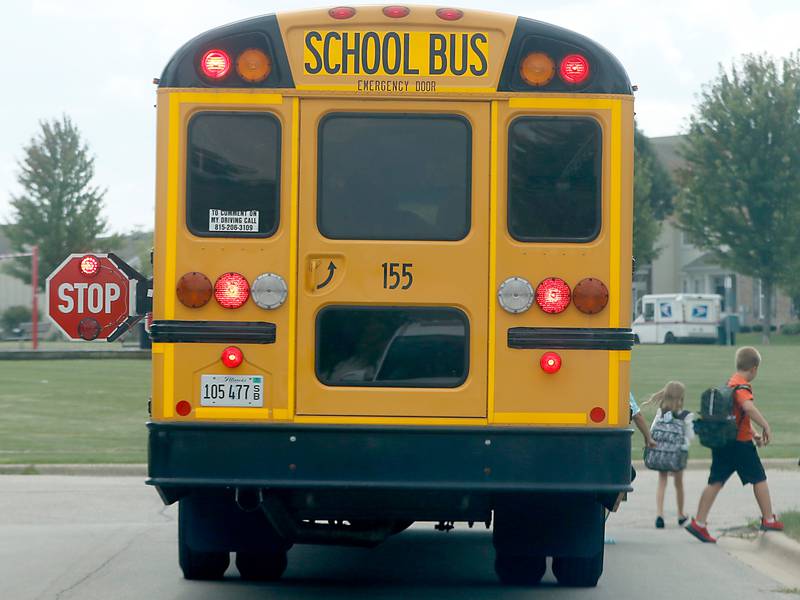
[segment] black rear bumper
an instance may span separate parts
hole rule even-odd
[[[629,430],[511,427],[401,427],[393,426],[206,423],[150,423],[149,428],[149,484],[168,489],[215,487],[251,487],[281,489],[412,490],[482,492],[550,492],[615,493],[631,490],[631,434]]]

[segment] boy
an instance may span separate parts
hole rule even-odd
[[[728,381],[728,386],[746,385],[748,389],[740,389],[734,392],[734,411],[738,430],[736,440],[721,448],[712,449],[712,461],[708,483],[701,496],[696,516],[686,528],[693,536],[706,543],[715,543],[716,539],[710,535],[706,526],[706,519],[719,492],[727,480],[735,471],[744,485],[752,483],[755,497],[762,514],[761,529],[765,531],[783,530],[783,523],[778,521],[772,510],[771,500],[765,473],[753,441],[759,446],[766,445],[772,440],[771,427],[755,405],[750,383],[756,378],[761,360],[759,352],[754,347],[742,347],[736,351],[736,372]],[[760,436],[753,428],[751,420],[758,424],[762,430]]]

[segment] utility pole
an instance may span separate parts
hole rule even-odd
[[[31,275],[32,301],[32,348],[35,352],[38,348],[38,272],[39,250],[37,245],[34,245],[31,250],[32,264]]]

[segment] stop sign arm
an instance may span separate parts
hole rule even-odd
[[[130,292],[133,297],[131,304],[131,313],[121,325],[107,338],[107,342],[113,342],[137,324],[147,313],[152,311],[152,290],[153,280],[144,276],[114,253],[109,252],[107,256],[115,265],[131,282]]]

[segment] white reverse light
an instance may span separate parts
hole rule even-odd
[[[499,302],[502,308],[511,313],[520,313],[529,309],[533,302],[534,298],[534,294],[532,286],[526,279],[519,277],[510,277],[503,282],[500,286],[497,293]]]
[[[288,288],[285,280],[279,275],[272,273],[265,273],[258,276],[253,282],[251,289],[251,296],[255,303],[260,307],[266,309],[275,309],[281,306],[286,300],[288,293]]]

